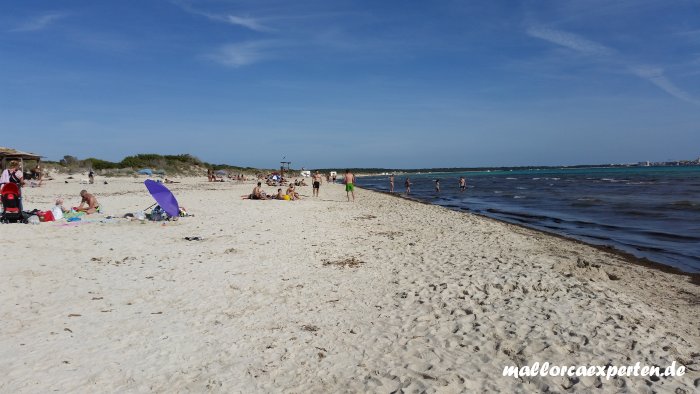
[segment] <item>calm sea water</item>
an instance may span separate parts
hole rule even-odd
[[[590,243],[611,246],[623,251],[689,272],[700,272],[700,167],[652,167],[536,170],[451,173],[411,174],[411,197],[420,200],[458,210],[472,211],[506,221],[571,237]],[[359,178],[359,186],[382,191],[389,191],[388,176]],[[395,176],[395,192],[404,193],[405,176]],[[468,187],[465,193],[459,192],[458,182],[460,175],[467,178]],[[436,193],[434,180],[440,178],[441,191]]]

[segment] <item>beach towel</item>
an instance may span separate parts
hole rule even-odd
[[[65,213],[64,216],[67,220],[72,218],[84,216],[86,214],[83,212],[70,211],[70,212]]]

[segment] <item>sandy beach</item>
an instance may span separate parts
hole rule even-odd
[[[82,221],[0,226],[5,245],[0,272],[0,392],[320,392],[570,392],[575,391],[692,393],[700,389],[700,288],[687,277],[632,264],[619,256],[586,245],[489,219],[360,189],[355,203],[347,203],[343,186],[323,184],[320,198],[311,198],[311,187],[301,187],[302,201],[252,201],[239,198],[252,190],[253,183],[207,183],[205,179],[185,179],[169,187],[193,216],[170,222],[146,222],[110,219],[148,207],[153,202],[142,183],[144,178],[101,178],[88,187],[106,207],[105,215],[92,215]],[[670,365],[674,361],[688,368],[684,376],[663,378],[620,377],[609,380],[597,377],[502,377],[504,367],[546,362],[561,365]],[[68,206],[77,204],[82,186],[75,181],[66,185],[61,176],[40,188],[25,188],[25,209],[50,209],[57,196],[63,196]]]

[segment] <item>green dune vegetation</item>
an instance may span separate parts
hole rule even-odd
[[[214,164],[205,162],[190,154],[169,155],[151,154],[137,154],[123,158],[120,162],[115,162],[94,158],[79,159],[73,156],[67,155],[59,161],[42,161],[45,167],[61,172],[83,172],[91,169],[101,175],[108,176],[131,175],[142,169],[151,169],[155,172],[171,175],[203,175],[207,169],[223,170],[233,174],[243,173],[248,174],[270,171],[265,169],[237,166],[226,164]]]

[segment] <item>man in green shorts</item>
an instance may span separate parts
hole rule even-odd
[[[349,203],[350,199],[350,195],[352,194],[352,201],[354,202],[355,199],[354,194],[354,190],[355,176],[348,170],[346,170],[344,180],[346,186],[346,190],[348,201]]]

